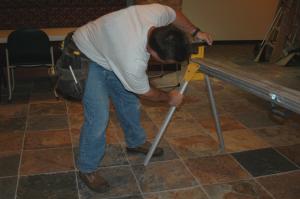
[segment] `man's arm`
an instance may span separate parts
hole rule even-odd
[[[140,97],[148,100],[155,101],[166,102],[171,106],[178,106],[182,103],[183,97],[183,95],[178,92],[180,91],[174,90],[173,90],[169,92],[165,92],[154,87],[151,87],[149,91],[144,94],[141,94]]]
[[[173,25],[191,35],[192,35],[195,33],[197,33],[193,36],[197,39],[206,41],[209,45],[212,45],[212,38],[210,34],[205,32],[200,31],[181,11],[177,10],[175,10],[176,14],[176,18],[174,22],[173,21]]]

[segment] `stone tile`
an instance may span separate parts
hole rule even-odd
[[[171,138],[167,138],[168,141],[172,147],[179,156],[184,159],[196,157],[208,156],[210,155],[217,154],[219,151],[219,146],[217,142],[212,138],[209,135],[203,134],[199,135],[183,137]]]
[[[250,113],[245,113],[235,114],[234,117],[244,125],[249,128],[253,128],[268,127],[273,126],[280,125],[280,123],[277,123],[272,120],[266,112],[248,112]]]
[[[46,198],[53,198],[70,199],[74,199],[79,198],[76,185],[76,180],[74,171],[67,173],[63,173],[47,175],[48,174],[29,176],[24,176],[20,178],[17,194],[17,198],[20,199]]]
[[[213,91],[215,92],[214,93],[215,99],[217,103],[223,103],[221,104],[229,102],[236,101],[241,98],[240,97],[236,92],[230,92],[229,89],[224,89],[218,92]]]
[[[172,119],[169,124],[167,128],[164,133],[164,136],[168,137],[166,138],[177,137],[183,137],[188,136],[205,134],[207,130],[203,128],[200,124],[193,119]],[[161,128],[161,126],[158,127]]]
[[[193,93],[191,93],[191,89],[189,89],[186,93],[184,97],[183,103],[181,107],[180,108],[185,110],[191,109],[189,108],[194,107],[194,109],[198,109],[198,107],[208,106],[206,107],[210,108],[209,103],[209,99],[206,93],[202,93],[198,91],[196,95]]]
[[[239,163],[252,175],[256,177],[258,176],[274,174],[282,172],[289,171],[297,169],[297,167],[290,162],[288,160],[273,149],[271,148],[267,148],[265,149],[261,149],[255,150],[236,153],[232,154]]]
[[[0,118],[0,133],[5,132],[24,132],[25,128],[26,120],[27,119],[22,117],[20,118]]]
[[[61,115],[66,114],[66,106],[64,102],[62,101],[58,102],[48,103],[44,103],[30,104],[29,110],[29,114],[32,116],[33,115]]]
[[[14,151],[20,151],[22,147],[24,133],[15,133],[11,132],[13,133],[0,133],[0,150],[1,152]]]
[[[185,168],[183,164],[178,160],[173,160],[171,161],[151,163],[146,168],[142,165],[133,166],[133,170],[136,176],[142,191],[145,193],[149,192],[162,191],[172,189],[184,188],[194,186],[198,184],[196,181]]]
[[[107,128],[106,133],[106,143],[109,144],[120,144],[120,142],[117,134],[118,132],[119,131],[109,130]]]
[[[81,102],[79,102],[67,101],[66,103],[68,111],[68,114],[83,114],[83,107]]]
[[[111,135],[111,137],[114,137],[114,140],[119,142],[123,144],[125,144],[126,143],[123,130],[121,127],[115,125],[111,122],[106,130],[106,134],[109,135]],[[113,141],[112,139],[111,141]]]
[[[0,178],[0,197],[4,199],[13,199],[15,198],[15,194],[17,182],[17,177],[10,177],[8,178]]]
[[[59,130],[55,131],[50,131],[32,132],[26,133],[25,135],[24,150],[41,149],[53,148],[64,147],[72,147],[70,135],[68,131],[69,130]]]
[[[115,109],[111,110],[110,109],[109,116],[110,121],[116,124],[120,123],[119,122],[116,111],[115,110]]]
[[[300,114],[298,114],[294,112],[288,112],[289,114],[286,120],[285,125],[291,125],[289,126],[293,127],[297,129],[300,129]]]
[[[293,128],[289,126],[279,126],[275,127],[272,127],[256,129],[254,131],[257,135],[269,143],[273,146],[280,146],[296,144],[300,144],[300,130],[298,129]]]
[[[35,115],[31,117],[29,117],[28,126],[28,131],[34,131],[49,130],[69,129],[68,123],[67,116],[65,115]]]
[[[71,137],[72,145],[73,147],[77,147],[79,146],[80,134],[80,129],[71,129]]]
[[[151,158],[150,162],[154,162],[161,161],[178,159],[178,157],[176,154],[169,145],[163,138],[158,146],[159,147],[161,147],[164,151],[163,155],[161,156],[155,157],[155,156]],[[143,164],[144,160],[146,156],[142,154],[127,152],[127,157],[131,165],[134,165]]]
[[[31,103],[29,104],[40,103],[54,102],[54,103],[58,101],[58,99],[55,96],[53,92],[44,92],[40,93],[39,92],[35,93],[31,93],[29,101]],[[64,99],[59,99],[59,100],[63,100]]]
[[[83,114],[70,114],[68,115],[70,123],[70,127],[73,129],[81,129],[82,125],[84,121],[84,117]]]
[[[187,165],[195,177],[204,185],[211,184],[227,182],[240,180],[249,178],[250,177],[247,172],[243,170],[240,166],[231,156],[227,155],[219,155],[217,156],[209,157],[205,157],[190,159],[185,160],[186,165]]]
[[[20,152],[6,152],[2,153],[1,151],[0,156],[0,177],[9,176],[16,176],[18,173],[19,164],[20,160]]]
[[[38,78],[33,80],[33,84],[32,93],[45,93],[52,92],[53,87],[52,83],[49,78]]]
[[[151,122],[151,120],[146,111],[142,108],[141,107],[140,114],[140,118],[141,122]],[[110,111],[109,116],[111,121],[114,123],[119,125],[120,121],[119,123],[119,120],[117,116],[117,113],[115,109],[111,110]]]
[[[100,163],[99,167],[107,167],[114,166],[127,165],[129,164],[127,158],[126,159],[126,154],[124,151],[123,147],[119,144],[106,144],[106,146],[104,156]],[[78,159],[79,153],[79,149],[80,148],[76,147],[74,149],[74,158],[76,162]]]
[[[146,112],[152,121],[158,126],[160,126],[161,122],[162,124],[167,115],[170,108],[169,106],[164,106],[162,107],[153,107],[146,109]],[[174,113],[172,117],[172,121],[177,120],[188,120],[192,119],[192,115],[186,111],[178,109],[174,112]]]
[[[275,175],[264,177],[258,178],[257,181],[263,186],[277,199],[296,199],[300,198],[300,188],[299,190],[300,182],[300,172],[298,169],[298,171],[286,173],[285,174]]]
[[[265,199],[273,199],[261,186],[254,181],[252,180],[248,180],[250,181],[241,181],[228,183],[220,184],[205,186],[204,187],[209,196],[214,199],[236,198],[245,199],[254,199],[258,198]]]
[[[300,166],[300,144],[296,144],[298,145],[283,146],[275,148],[278,151],[286,157],[291,161],[298,165],[299,168]]]
[[[13,118],[20,117],[26,117],[27,113],[28,105],[26,104],[6,104],[4,105],[0,105],[0,118],[10,118],[15,117]]]
[[[151,121],[142,121],[141,124],[142,122],[142,126],[145,130],[147,137],[147,139],[151,139],[155,138],[155,137],[159,130],[155,124]]]
[[[150,194],[145,194],[144,197],[146,199],[208,199],[208,198],[204,192],[198,187],[194,188],[190,188],[182,190],[170,191],[156,193]]]
[[[118,198],[120,197],[117,198],[113,198],[116,199],[142,199],[144,198],[140,195],[133,195],[131,196],[126,196]]]
[[[251,130],[245,129],[237,129],[239,130],[226,131],[222,132],[225,144],[225,150],[228,152],[235,152],[255,149],[264,148],[270,147],[270,145],[265,141],[258,136],[253,132]],[[216,134],[213,134],[214,139],[217,141],[218,139]]]
[[[111,167],[101,168],[96,171],[100,173],[101,177],[102,176],[107,180],[110,185],[110,190],[109,188],[108,192],[102,193],[97,193],[92,191],[81,181],[79,177],[78,176],[79,184],[80,198],[83,199],[91,199],[104,198],[115,197],[126,198],[126,196],[133,195],[138,195],[139,191],[134,176],[131,171],[130,167],[126,166],[121,166],[119,167]]]
[[[220,119],[221,127],[222,131],[230,131],[240,129],[245,129],[245,126],[243,125],[237,120],[231,116],[229,115],[221,115],[219,119]],[[211,132],[216,132],[215,127],[215,122],[213,118],[209,118],[211,119],[201,120],[200,122],[203,127],[207,129]]]
[[[147,112],[142,108],[141,109],[141,122],[151,122],[152,121]]]
[[[126,156],[124,150],[120,144],[108,144],[107,146],[106,144],[105,154],[101,162],[100,166],[103,167],[121,165],[128,165],[128,160],[127,162]]]
[[[156,135],[158,133],[158,129],[156,125],[151,121],[141,121],[141,124],[145,131],[148,140],[149,139],[153,139]],[[122,129],[123,128],[118,127],[114,127],[110,126],[108,130],[110,132],[114,132],[122,142],[125,142],[125,138],[124,133]]]
[[[14,93],[13,97],[16,93],[16,95],[21,95],[21,94],[25,95],[25,94],[29,95],[31,93],[32,87],[33,86],[31,81],[28,81],[28,82],[17,79],[15,81],[15,89],[13,95]]]
[[[213,117],[211,109],[209,103],[203,105],[202,104],[198,105],[183,105],[183,109],[184,109],[189,112],[196,121],[196,122],[200,123],[200,121],[205,120],[212,119]],[[217,107],[217,110],[220,115],[224,112],[221,107]]]
[[[221,107],[225,110],[223,111],[234,114],[241,113],[247,113],[251,112],[254,113],[260,110],[259,107],[255,106],[255,104],[250,103],[248,100],[244,99],[239,99],[241,100],[229,101],[228,101],[221,103]]]
[[[28,151],[24,150],[22,158],[21,167],[21,175],[28,175],[46,173],[52,172],[67,171],[74,170],[73,156],[72,149],[73,148],[61,148],[63,149],[32,150]]]
[[[15,104],[13,105],[22,104],[26,104],[26,106],[29,102],[29,97],[31,96],[27,93],[14,93],[12,97],[12,101],[10,102],[8,102],[8,95],[6,95],[0,96],[1,98],[0,104],[6,105],[9,104]]]

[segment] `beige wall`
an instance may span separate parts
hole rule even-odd
[[[183,0],[135,0],[135,3],[138,4],[142,4],[157,3],[164,4],[174,8],[175,9],[181,9],[182,1]]]
[[[204,30],[212,33],[215,40],[262,40],[270,25],[277,7],[278,0],[183,0],[182,10],[194,23]]]

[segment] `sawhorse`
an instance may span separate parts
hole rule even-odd
[[[221,151],[224,151],[224,139],[222,134],[220,122],[219,117],[216,106],[212,88],[209,76],[200,72],[199,71],[199,64],[195,63],[189,63],[187,67],[187,69],[184,76],[184,82],[180,89],[180,93],[183,94],[185,91],[188,85],[189,81],[194,80],[205,80],[208,92],[211,108],[215,123],[216,129],[217,134],[219,142],[219,147]],[[155,138],[149,151],[146,156],[144,161],[144,165],[147,166],[164,133],[177,107],[173,106],[169,109],[169,111],[158,133]],[[191,58],[204,58],[204,46],[200,46],[198,49],[198,53],[196,54],[192,54]]]

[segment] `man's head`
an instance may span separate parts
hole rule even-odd
[[[157,58],[165,62],[180,62],[188,60],[189,56],[190,56],[189,41],[185,33],[177,28],[173,26],[169,25],[169,26],[158,27],[153,29],[149,35],[148,44],[150,54],[154,57],[159,57]]]

